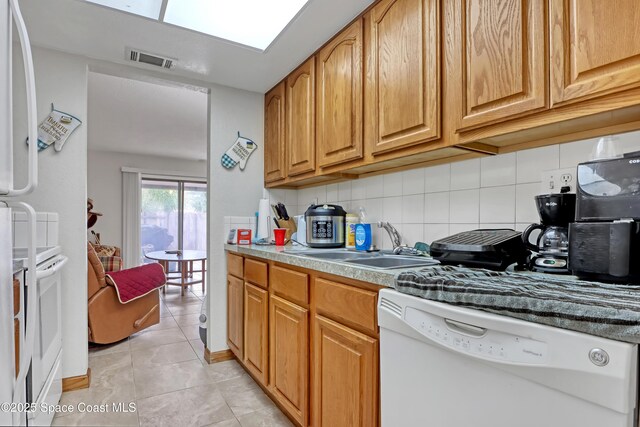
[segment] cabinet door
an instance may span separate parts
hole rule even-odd
[[[552,67],[551,72],[552,86],[551,95],[553,104],[592,97],[640,85],[640,3],[636,0],[551,0],[551,31],[550,38]]]
[[[547,87],[545,55],[545,6],[542,0],[463,0],[455,3],[455,12],[445,14],[447,31],[454,35],[452,58],[452,84],[459,92],[453,97],[461,102],[461,108],[457,106],[458,116],[457,130],[499,121],[547,106]]]
[[[293,176],[314,171],[315,167],[315,74],[315,60],[313,56],[286,78],[286,98],[285,107],[286,113],[287,171],[287,176]]]
[[[365,17],[368,29],[366,42],[367,48],[366,112],[365,121],[368,131],[366,139],[371,145],[373,155],[440,138],[440,53],[439,0],[381,0]]]
[[[316,142],[319,166],[324,167],[362,158],[363,154],[363,56],[362,39],[363,35],[362,20],[357,20],[330,42],[316,55],[317,69],[317,84],[316,97],[317,101]]]
[[[270,388],[278,400],[301,425],[308,425],[308,372],[309,368],[308,317],[308,310],[273,295],[270,298],[270,343]]]
[[[243,353],[243,318],[244,290],[243,281],[229,274],[227,278],[227,328],[228,343],[229,347],[238,358],[242,361]]]
[[[265,95],[265,115],[264,119],[265,125],[264,145],[265,149],[264,160],[264,166],[265,182],[274,182],[285,178],[285,84],[282,82]]]
[[[260,288],[245,282],[244,305],[244,363],[246,367],[262,384],[267,385],[268,375],[268,292]]]
[[[312,410],[314,426],[376,426],[378,413],[378,341],[370,337],[316,314],[314,321],[314,337],[313,406]]]

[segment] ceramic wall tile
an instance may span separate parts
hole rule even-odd
[[[508,185],[510,186],[483,188],[480,191],[480,223],[515,223],[515,185]]]
[[[425,194],[424,207],[424,217],[423,219],[425,223],[429,223],[448,224],[450,215],[450,192],[441,192],[439,193],[431,193]]]
[[[384,175],[383,176],[383,196],[386,197],[398,196],[402,195],[402,190],[403,186],[402,181],[402,172],[396,172]]]
[[[395,225],[396,224],[400,224],[402,221],[402,197],[398,196],[399,197],[385,197],[383,200],[383,211],[382,220],[385,221],[390,222]]]
[[[452,191],[457,190],[474,189],[480,187],[480,159],[474,159],[465,161],[453,163],[451,165],[451,186],[450,188]]]
[[[508,185],[516,183],[516,154],[513,153],[505,154],[481,158],[481,187],[492,187]]]
[[[345,181],[347,182],[342,182],[338,184],[338,200],[343,201],[347,201],[352,199],[351,190],[352,185],[350,181]]]
[[[473,230],[480,228],[478,223],[465,223],[455,224],[451,223],[449,227],[450,231],[450,235],[454,235],[455,234]]]
[[[326,186],[326,202],[331,203],[335,203],[339,200],[338,193],[338,184],[331,184]]]
[[[383,197],[384,193],[383,184],[383,175],[371,176],[373,177],[364,178],[365,184],[365,198],[369,199],[370,198],[376,198]]]
[[[430,244],[434,241],[446,237],[450,235],[450,227],[448,223],[442,224],[430,224],[428,223],[424,225],[424,242]]]
[[[592,150],[599,138],[593,138],[591,139],[563,144],[559,146],[560,158],[560,163],[559,167],[562,168],[576,167],[578,163],[589,161]]]
[[[430,167],[424,169],[425,179],[425,193],[449,191],[450,190],[451,174],[451,164],[444,164],[441,165]]]
[[[366,179],[354,179],[351,184],[351,200],[364,199],[366,196]]]
[[[543,147],[527,150],[520,151],[516,153],[517,183],[526,183],[539,182],[541,178],[541,172],[548,170],[558,169],[560,164],[560,149],[558,145],[550,145],[552,146]]]
[[[402,194],[404,195],[423,194],[425,191],[425,175],[424,168],[418,168],[402,172]]]
[[[408,195],[402,197],[402,224],[423,224],[424,194],[416,194],[414,195]]]
[[[479,188],[474,190],[451,191],[450,196],[450,224],[479,223],[479,198],[480,192]]]
[[[516,200],[515,202],[516,212],[515,223],[530,223],[539,222],[539,218],[534,197],[540,193],[540,187],[538,183],[531,183],[529,184],[518,184],[516,187]]]
[[[402,224],[402,234],[401,232],[402,239],[402,243],[412,247],[414,246],[416,242],[424,242],[424,228],[423,224]]]

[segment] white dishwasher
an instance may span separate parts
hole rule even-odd
[[[378,310],[380,331],[381,417],[383,427],[637,427],[638,345],[621,342],[410,296],[390,289],[380,290]]]

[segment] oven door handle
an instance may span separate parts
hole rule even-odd
[[[25,380],[31,363],[35,341],[36,303],[37,295],[36,291],[37,287],[31,285],[37,283],[36,262],[36,214],[34,209],[29,205],[23,202],[6,202],[7,206],[13,209],[19,209],[26,213],[28,224],[27,234],[28,244],[28,256],[26,278],[27,285],[26,306],[26,317],[25,321],[26,327],[18,371],[16,375],[16,385],[13,392],[13,402],[20,402],[24,389]]]
[[[59,272],[69,260],[68,257],[61,255],[58,260],[54,266],[45,270],[41,270],[36,273],[37,280],[39,280],[50,277]]]

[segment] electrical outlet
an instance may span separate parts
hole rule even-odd
[[[564,169],[559,169],[544,171],[541,174],[541,193],[560,193],[562,187],[569,187],[571,192],[575,192],[576,187],[575,182],[576,168],[562,168]]]

